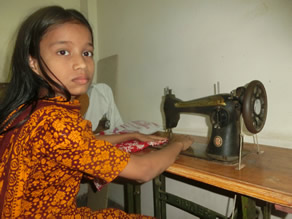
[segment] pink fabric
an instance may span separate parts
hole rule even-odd
[[[138,121],[134,121],[126,123],[115,128],[114,130],[101,132],[100,135],[111,134],[122,134],[135,132],[139,132],[145,134],[152,134],[162,129],[156,124],[152,122],[149,122],[141,120],[136,120]],[[164,140],[153,142],[143,142],[135,140],[131,140],[129,141],[128,141],[116,144],[115,146],[124,151],[131,153],[140,151],[148,147],[149,146],[153,146],[153,147],[161,145],[166,143],[167,141],[168,140]]]
[[[154,142],[143,142],[135,140],[130,140],[132,141],[127,141],[116,145],[116,147],[117,147],[122,150],[130,153],[137,152],[142,150],[148,147],[149,146],[156,146],[164,144],[168,141],[166,140],[162,140]]]

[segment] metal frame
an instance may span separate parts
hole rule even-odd
[[[205,219],[222,219],[235,218],[246,219],[254,219],[258,218],[259,211],[256,207],[256,203],[255,199],[238,194],[235,195],[236,205],[233,207],[235,208],[231,216],[225,216],[221,214],[210,209],[193,202],[177,196],[166,192],[165,178],[168,177],[172,178],[172,174],[167,173],[167,174],[164,173],[153,179],[154,206],[154,214],[155,218],[162,219],[167,219],[166,205],[169,204],[180,209],[185,211],[200,218]],[[264,219],[271,219],[271,204],[265,201],[265,205],[261,209]]]
[[[212,210],[190,201],[167,192],[166,191],[165,180],[165,176],[166,175],[162,174],[160,176],[156,177],[153,181],[154,203],[154,215],[156,218],[165,219],[167,218],[166,213],[166,204],[170,204],[171,205],[187,212],[200,218],[225,219],[229,218],[225,216]]]

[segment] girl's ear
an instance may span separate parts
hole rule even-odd
[[[40,75],[40,71],[38,63],[38,61],[34,58],[30,56],[29,57],[29,65],[30,67],[36,74]]]

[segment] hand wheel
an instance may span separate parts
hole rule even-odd
[[[261,131],[264,126],[266,120],[267,112],[267,98],[266,91],[263,84],[259,81],[258,80],[254,80],[249,83],[246,88],[244,95],[243,106],[242,110],[243,118],[246,127],[251,133],[255,134]]]

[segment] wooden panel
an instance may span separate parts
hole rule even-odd
[[[0,98],[2,96],[2,92],[3,93],[5,88],[7,87],[8,83],[0,83]]]
[[[0,83],[0,88],[1,90],[5,88],[6,86],[7,88],[8,83]]]
[[[104,83],[108,85],[112,89],[114,96],[116,95],[117,91],[117,87],[116,80],[117,82],[118,64],[118,55],[113,55],[102,59],[98,61],[97,66],[97,83]]]

